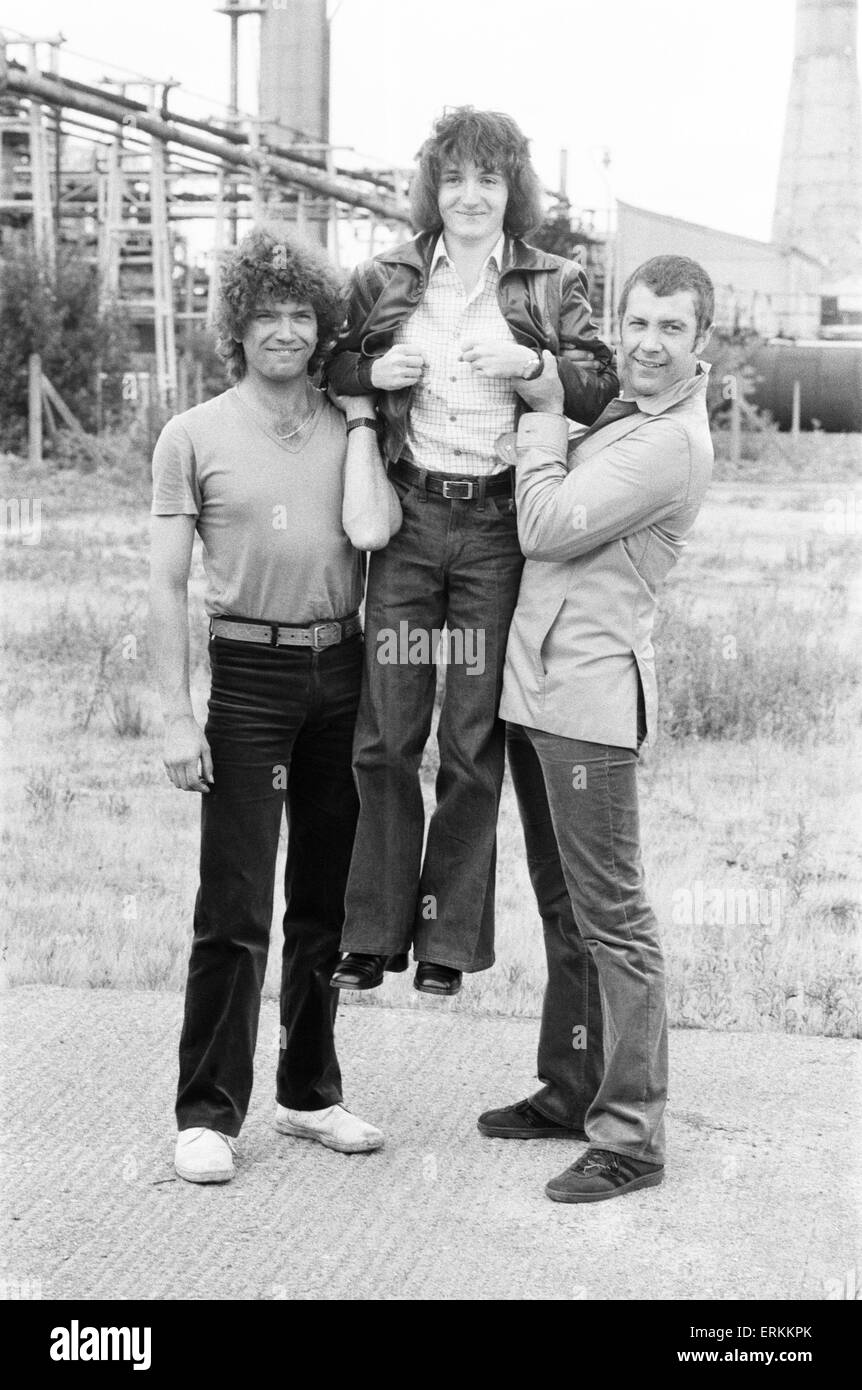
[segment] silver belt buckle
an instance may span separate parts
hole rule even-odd
[[[472,500],[474,495],[474,483],[470,480],[443,480],[442,487],[442,495],[448,500]],[[454,488],[465,488],[469,489],[466,494],[457,492],[453,493],[447,489]]]
[[[315,652],[340,642],[342,635],[342,626],[340,622],[334,621],[317,623],[312,625],[312,648]]]

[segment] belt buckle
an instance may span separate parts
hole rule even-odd
[[[311,646],[314,651],[319,651],[339,642],[342,637],[342,624],[336,620],[312,624],[312,641]],[[326,640],[324,634],[330,634]]]
[[[442,485],[442,493],[443,497],[449,500],[472,500],[474,495],[474,488],[475,484],[470,480],[443,480]],[[464,493],[453,492],[449,490],[453,488],[466,488],[468,492]]]

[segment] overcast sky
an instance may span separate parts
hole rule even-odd
[[[402,0],[332,0],[332,140],[399,166],[409,164],[435,116],[447,105],[465,103],[508,110],[531,138],[537,165],[545,185],[558,186],[560,148],[568,148],[571,199],[602,214],[609,197],[600,161],[608,149],[612,192],[626,201],[751,236],[768,239],[793,50],[795,0],[723,0],[710,6],[693,0]],[[63,30],[69,50],[100,60],[95,65],[64,55],[61,71],[88,81],[96,81],[110,62],[161,79],[171,75],[197,92],[227,101],[228,25],[211,0],[146,0],[145,4],[104,0],[0,0],[0,27],[47,35]],[[243,64],[241,106],[256,107],[257,18],[240,24]]]

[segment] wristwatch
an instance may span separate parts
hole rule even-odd
[[[542,373],[544,369],[544,363],[542,355],[537,349],[534,349],[536,360],[522,372],[521,379],[528,381],[537,379]]]
[[[346,432],[349,433],[353,430],[362,427],[366,427],[370,428],[376,432],[378,431],[378,424],[377,420],[366,416],[357,417],[347,422],[346,427]]]

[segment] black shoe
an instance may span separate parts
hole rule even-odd
[[[428,962],[420,961],[417,965],[414,981],[414,987],[421,992],[441,996],[450,996],[456,994],[461,989],[462,979],[462,971],[446,966]]]
[[[383,982],[384,971],[397,973],[406,970],[408,965],[407,954],[391,956],[351,952],[345,955],[330,978],[330,986],[337,989],[367,990],[377,987]]]
[[[663,1181],[664,1170],[663,1166],[597,1148],[589,1148],[573,1165],[547,1184],[545,1190],[551,1200],[568,1203],[596,1202],[614,1197],[639,1188],[659,1185]]]
[[[509,1139],[564,1138],[587,1139],[583,1130],[570,1128],[545,1116],[535,1108],[529,1098],[508,1107],[484,1112],[477,1121],[477,1126],[481,1134],[490,1137]]]

